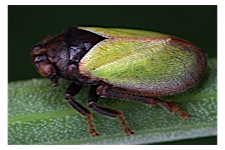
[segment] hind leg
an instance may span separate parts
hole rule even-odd
[[[115,98],[121,99],[130,100],[141,102],[152,106],[156,107],[156,104],[159,104],[163,106],[168,110],[173,112],[174,114],[177,113],[184,119],[186,119],[190,116],[184,112],[180,110],[178,105],[172,103],[172,102],[155,97],[151,97],[145,96],[135,95],[126,91],[119,91],[119,90],[115,88],[111,88],[100,86],[99,86],[97,90],[98,95],[102,97]]]

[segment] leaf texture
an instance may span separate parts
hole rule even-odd
[[[137,144],[156,143],[201,137],[217,135],[217,58],[209,59],[207,71],[204,77],[196,86],[184,92],[171,96],[164,97],[162,98],[170,100],[179,105],[181,109],[190,115],[190,119],[184,120],[179,116],[175,115],[161,107],[155,108],[137,102],[114,99],[99,99],[99,105],[117,109],[122,111],[129,127],[136,132],[131,136],[126,136],[118,119],[103,116],[92,111],[93,117],[93,124],[100,135],[96,137],[92,137],[88,130],[87,119],[71,108],[64,99],[64,94],[66,89],[71,83],[67,81],[60,81],[58,87],[52,87],[50,83],[47,79],[33,79],[24,81],[10,82],[8,85],[8,145],[35,145],[58,144],[62,145],[75,144],[93,144],[98,145],[111,144]],[[90,86],[86,86],[73,98],[87,108],[87,97]]]

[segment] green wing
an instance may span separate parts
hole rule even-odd
[[[78,27],[78,29],[81,29],[92,32],[96,34],[100,35],[104,37],[170,37],[170,35],[160,33],[151,31],[140,30],[132,29],[115,28],[109,28],[93,27]]]
[[[99,43],[81,60],[80,64],[81,68],[79,69],[83,72],[87,72],[94,76],[102,79],[106,82],[113,85],[124,88],[144,90],[147,91],[151,91],[157,95],[157,91],[162,90],[167,90],[171,88],[176,84],[181,84],[183,79],[194,67],[196,60],[196,56],[194,52],[190,50],[185,50],[180,46],[169,44],[167,40],[162,40],[143,38],[118,38],[120,39],[114,38],[116,39],[108,39]]]

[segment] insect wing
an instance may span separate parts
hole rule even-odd
[[[80,29],[92,32],[93,33],[100,35],[107,38],[114,37],[170,37],[170,35],[160,33],[151,31],[139,30],[135,29],[131,29],[115,28],[109,28],[93,27],[78,27],[78,29]]]
[[[200,78],[204,72],[200,73],[195,66],[199,63],[197,59],[203,55],[201,51],[199,51],[200,54],[196,53],[196,50],[188,49],[176,43],[170,38],[116,38],[114,39],[108,39],[97,44],[81,61],[81,71],[90,73],[91,75],[102,79],[106,82],[115,86],[120,87],[125,89],[142,91],[148,95],[164,95],[173,94],[184,90],[195,84]]]

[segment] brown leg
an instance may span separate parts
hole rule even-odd
[[[96,136],[100,134],[99,133],[95,131],[95,130],[92,124],[92,116],[91,112],[75,101],[74,101],[72,97],[79,92],[82,87],[83,86],[73,83],[72,83],[67,90],[65,96],[65,98],[70,105],[80,113],[85,116],[88,117],[88,124],[90,132],[92,136]]]
[[[108,108],[98,106],[97,103],[99,97],[96,92],[97,87],[98,87],[97,85],[93,85],[91,88],[88,98],[88,103],[89,107],[96,111],[97,112],[104,115],[112,117],[119,118],[122,124],[125,131],[128,136],[134,133],[128,126],[125,122],[124,117],[121,111]]]
[[[186,119],[190,116],[177,108],[179,108],[179,106],[177,105],[172,103],[172,102],[161,99],[155,97],[151,97],[145,96],[135,95],[126,91],[120,91],[116,89],[112,88],[110,89],[106,87],[99,86],[97,89],[97,92],[99,96],[106,97],[122,99],[137,101],[150,105],[156,107],[156,104],[160,104],[170,111],[172,111],[174,114],[177,113],[184,119]]]

